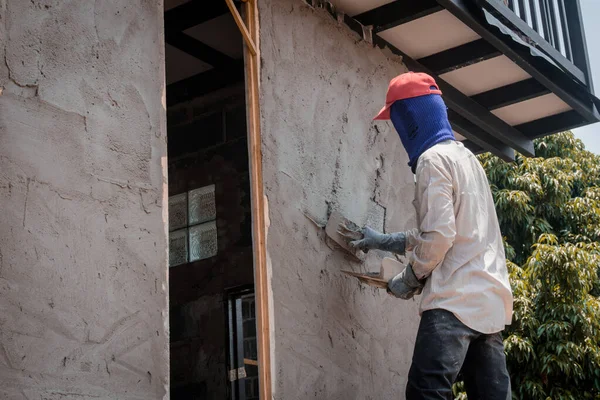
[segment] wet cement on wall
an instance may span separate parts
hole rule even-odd
[[[162,1],[0,0],[0,230],[0,398],[13,400],[168,399],[168,343],[166,207],[166,143],[164,113],[164,45],[162,37]]]
[[[402,399],[419,319],[416,300],[404,301],[390,297],[383,291],[362,286],[355,280],[340,273],[341,269],[378,271],[383,252],[371,252],[364,264],[352,262],[341,252],[327,246],[322,228],[331,210],[338,210],[355,222],[392,232],[415,227],[415,216],[413,207],[414,179],[407,165],[407,156],[391,124],[370,122],[383,104],[389,80],[406,69],[398,58],[390,58],[380,50],[372,48],[321,10],[315,10],[298,0],[265,0],[259,2],[261,31],[261,120],[265,193],[268,198],[270,224],[267,247],[272,269],[273,346],[272,350],[274,399]]]

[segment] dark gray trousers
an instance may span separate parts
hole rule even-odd
[[[406,392],[406,400],[453,400],[452,387],[460,373],[464,381],[469,400],[506,400],[512,398],[510,380],[507,370],[501,333],[486,335],[471,329],[458,320],[452,313],[445,310],[437,309],[423,312],[417,336]]]

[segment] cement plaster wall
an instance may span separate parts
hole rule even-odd
[[[268,198],[270,226],[266,243],[272,271],[273,342],[272,346],[274,399],[402,399],[419,319],[416,300],[406,302],[392,298],[382,291],[360,286],[358,282],[340,273],[341,269],[378,271],[382,254],[370,253],[364,265],[351,262],[343,254],[328,247],[319,224],[325,224],[331,210],[338,210],[359,224],[368,223],[377,228],[395,231],[413,227],[416,221],[412,204],[414,179],[407,165],[407,157],[393,128],[387,123],[372,124],[371,119],[383,104],[389,79],[406,70],[400,59],[390,57],[360,40],[345,25],[340,25],[322,10],[314,10],[299,0],[260,0],[259,5],[261,32],[261,120],[265,193]]]
[[[130,0],[83,1],[79,0],[0,0],[0,88],[0,324],[0,398],[13,400],[168,399],[168,323],[166,167],[162,1]]]

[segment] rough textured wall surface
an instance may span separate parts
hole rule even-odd
[[[162,1],[0,0],[0,185],[0,398],[13,400],[168,399],[168,356],[166,166]]]
[[[382,51],[372,48],[321,10],[314,10],[298,0],[264,0],[259,2],[261,31],[261,102],[265,190],[268,198],[270,225],[267,241],[272,273],[274,399],[404,399],[404,390],[419,318],[416,300],[406,302],[390,297],[383,291],[362,286],[355,280],[340,273],[341,269],[378,271],[383,253],[371,252],[364,264],[351,262],[341,251],[328,248],[321,225],[325,223],[331,210],[338,210],[359,224],[368,223],[380,229],[396,231],[414,227],[415,221],[413,204],[414,179],[407,165],[407,157],[393,128],[385,123],[374,124],[370,121],[383,104],[389,79],[406,70],[400,60],[388,58]]]

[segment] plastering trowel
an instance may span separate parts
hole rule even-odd
[[[362,251],[352,248],[349,244],[347,239],[339,233],[340,226],[346,226],[346,234],[350,235],[352,240],[359,240],[363,238],[360,228],[356,224],[344,217],[341,213],[335,211],[331,213],[325,229],[327,235],[336,245],[344,250],[358,260],[362,261],[365,257],[365,255]]]
[[[379,273],[358,273],[350,271],[341,271],[360,280],[362,283],[379,288],[387,289],[388,281],[402,271],[404,268],[403,264],[394,259],[386,257],[382,261]]]
[[[357,259],[361,261],[365,259],[365,253],[359,250],[352,248],[349,244],[349,240],[361,240],[363,236],[358,225],[344,217],[341,213],[335,211],[331,213],[325,229],[327,236],[338,246]],[[392,258],[387,257],[382,260],[380,272],[375,272],[359,273],[351,271],[341,270],[345,273],[358,279],[363,283],[376,287],[386,289],[388,280],[401,272],[404,268],[403,264]],[[340,229],[343,229],[345,237],[340,234]]]

